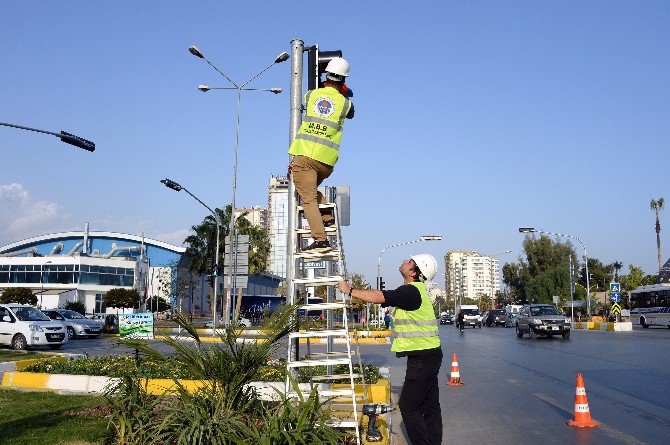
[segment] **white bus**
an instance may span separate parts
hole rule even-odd
[[[670,283],[663,283],[661,284],[642,286],[630,292],[630,319],[633,324],[638,324],[645,328],[652,326],[661,326],[670,328]]]

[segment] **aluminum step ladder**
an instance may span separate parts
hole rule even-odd
[[[295,240],[290,244],[289,255],[296,266],[292,277],[293,287],[300,299],[297,316],[299,320],[304,320],[306,329],[289,334],[287,358],[287,374],[285,386],[285,393],[289,398],[298,396],[291,384],[289,375],[295,376],[301,367],[310,377],[310,390],[316,388],[321,402],[326,402],[330,409],[331,417],[325,424],[337,428],[354,429],[358,445],[362,444],[359,408],[362,402],[367,400],[367,393],[358,341],[358,333],[349,318],[353,314],[350,296],[338,292],[336,284],[347,276],[345,259],[338,212],[335,204],[321,204],[319,209],[333,212],[335,219],[334,225],[325,228],[330,243],[333,250],[326,253],[311,253],[300,250],[311,241],[309,228],[303,227],[303,218],[304,214],[302,206],[295,206],[294,215],[295,227],[293,235]],[[309,303],[307,289],[326,286],[327,301],[316,303]],[[323,311],[327,324],[325,329],[314,326],[310,319],[310,312]],[[324,262],[326,275],[318,276],[308,268],[310,262]],[[326,341],[326,352],[312,352],[312,342],[317,343]],[[313,375],[314,367],[326,367],[326,375]],[[342,321],[340,326],[335,326],[336,311],[342,311]],[[355,384],[361,384],[363,395],[356,395]],[[345,385],[334,385],[338,381],[344,381]],[[301,344],[306,344],[306,351],[302,350]],[[336,367],[341,368],[336,373]],[[346,371],[342,373],[342,366]]]

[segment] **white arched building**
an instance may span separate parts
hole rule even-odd
[[[143,297],[160,296],[173,303],[173,288],[176,281],[176,274],[185,253],[185,248],[141,236],[101,231],[91,231],[85,230],[42,235],[0,246],[0,292],[7,287],[29,287],[38,297],[38,305],[45,309],[61,307],[68,301],[79,301],[85,304],[87,314],[104,312],[103,295],[112,288],[136,288]]]

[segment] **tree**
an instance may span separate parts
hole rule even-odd
[[[104,303],[107,308],[132,308],[138,305],[140,301],[140,295],[135,289],[115,288],[107,292],[104,297]]]
[[[163,298],[158,296],[154,296],[147,299],[145,303],[147,309],[153,312],[161,312],[170,310],[173,307]]]
[[[664,207],[664,198],[660,198],[657,200],[652,199],[650,203],[651,210],[655,212],[656,220],[655,229],[657,237],[657,245],[658,267],[659,274],[660,274],[662,262],[661,258],[660,235],[661,228],[659,218],[659,213]]]
[[[577,276],[579,268],[576,254],[571,242],[552,241],[547,235],[540,235],[540,237],[528,236],[524,239],[523,244],[525,259],[520,257],[518,263],[506,263],[503,267],[503,281],[508,287],[511,293],[510,299],[524,304],[530,301],[534,302],[552,302],[552,295],[564,295],[569,294],[569,259],[572,258],[573,276]]]
[[[24,304],[34,306],[37,304],[37,296],[28,288],[17,287],[15,288],[8,288],[4,289],[0,297],[0,303],[5,304],[13,303],[20,304]]]
[[[623,263],[622,263],[617,260],[611,264],[615,272],[615,274],[614,278],[615,282],[619,282],[619,278],[618,271],[623,268]]]
[[[609,290],[609,283],[612,279],[613,265],[606,265],[596,258],[589,258],[588,261],[590,278],[588,283],[592,287],[595,283],[597,289],[604,291]],[[587,283],[586,276],[586,270],[583,266],[580,271],[581,276],[579,281],[581,285],[586,287]]]
[[[366,290],[371,288],[370,284],[366,281],[364,275],[355,273],[350,275],[350,281],[352,285],[355,289],[366,289]],[[354,298],[352,298],[353,311],[361,313],[366,307],[366,303],[364,301]]]
[[[220,247],[218,262],[215,258],[216,246],[216,220],[213,215],[207,215],[201,223],[191,227],[192,234],[185,239],[184,243],[187,247],[187,254],[190,258],[189,270],[198,274],[208,273],[216,262],[222,271],[224,252],[228,247],[225,243],[225,238],[229,233],[231,206],[227,205],[225,211],[218,208],[213,209],[221,223],[219,238]],[[253,225],[243,215],[235,219],[239,235],[249,235],[250,239],[249,258],[249,273],[254,274],[260,274],[266,271],[268,258],[271,246],[269,236],[266,231]]]
[[[69,301],[64,305],[64,309],[74,311],[82,315],[85,315],[85,306],[83,302],[79,301]]]

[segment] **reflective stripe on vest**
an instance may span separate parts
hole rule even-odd
[[[305,98],[305,114],[298,132],[289,149],[289,154],[305,156],[334,167],[338,159],[344,120],[351,107],[349,99],[340,94],[337,90],[331,87],[326,87],[306,92]]]
[[[395,338],[391,350],[395,352],[405,352],[436,348],[440,346],[440,341],[438,327],[438,321],[435,317],[434,311],[425,284],[421,282],[412,282],[410,284],[417,288],[421,296],[421,305],[417,310],[411,311],[407,311],[402,309],[396,308],[394,324]]]

